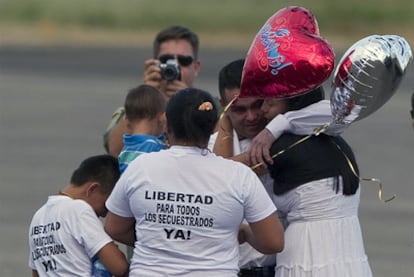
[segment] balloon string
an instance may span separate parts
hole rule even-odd
[[[280,155],[286,151],[301,143],[305,141],[314,135],[317,136],[321,133],[325,131],[330,124],[329,123],[315,129],[313,133],[302,138],[292,144],[285,149],[282,150],[271,156],[272,159]],[[263,165],[264,163],[263,161],[252,166],[251,167],[253,170]]]
[[[362,178],[357,174],[355,169],[352,163],[348,157],[342,150],[340,146],[332,140],[331,140],[341,152],[345,158],[352,172],[359,180],[363,181],[367,181],[374,182],[378,184],[378,196],[379,200],[384,202],[385,203],[390,201],[397,197],[396,196],[396,194],[395,194],[391,197],[387,199],[383,200],[382,194],[383,190],[382,181],[381,183],[380,179],[374,178]]]
[[[303,142],[310,138],[313,134],[312,135],[308,135],[295,142],[289,146],[287,148],[283,149],[270,157],[273,159],[278,156],[282,154],[286,151]],[[261,162],[256,164],[252,166],[251,167],[252,171],[253,170],[263,165],[264,163],[265,162]]]
[[[232,104],[236,101],[239,95],[240,94],[238,94],[234,96],[224,108],[221,114],[220,115],[219,119],[221,119],[224,115],[230,108]]]
[[[221,113],[219,117],[219,121],[224,116],[225,112],[227,112],[230,108],[232,104],[236,101],[239,95],[238,93],[237,95],[235,95],[231,101],[224,107],[222,112]],[[226,136],[222,137],[222,140],[231,139],[234,137],[231,135],[224,135]]]

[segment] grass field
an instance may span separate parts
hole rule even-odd
[[[222,40],[251,40],[267,19],[278,10],[286,6],[292,6],[296,5],[305,7],[312,11],[317,19],[322,36],[336,40],[352,41],[371,34],[397,34],[406,37],[409,41],[414,24],[414,0],[310,0],[292,1],[282,0],[278,1],[260,0],[211,0],[207,1],[193,0],[83,0],[0,0],[0,31],[4,42],[20,40],[24,41],[35,40],[66,40],[95,40],[105,44],[105,37],[109,34],[116,37],[106,42],[129,44],[130,41],[146,41],[151,42],[152,36],[163,27],[173,24],[183,24],[208,38],[205,42],[213,44],[227,43]],[[148,35],[151,39],[147,40]]]

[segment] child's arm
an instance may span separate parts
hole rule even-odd
[[[114,242],[110,242],[100,249],[97,254],[100,260],[107,270],[111,272],[115,276],[128,276],[129,265],[124,254],[120,251],[118,247]]]
[[[338,135],[344,132],[349,126],[349,124],[334,124],[329,100],[322,100],[299,110],[291,111],[284,114],[280,114],[270,121],[264,130],[263,130],[253,139],[250,150],[250,159],[252,164],[263,163],[265,159],[270,165],[273,162],[269,152],[270,147],[275,140],[282,134],[285,132],[290,132],[299,135],[309,135],[314,133],[315,129],[322,127],[326,124],[330,124],[328,128],[323,132],[329,135]]]

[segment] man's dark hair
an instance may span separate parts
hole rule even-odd
[[[163,96],[159,90],[155,87],[144,84],[130,90],[126,97],[124,105],[125,109],[125,113],[128,120],[132,122],[137,121],[144,119],[153,119],[159,114],[165,111],[166,102]]]
[[[231,99],[226,99],[225,90],[226,89],[235,89],[240,88],[243,68],[245,61],[245,59],[239,59],[229,63],[222,68],[219,73],[219,91],[221,99],[226,103]]]
[[[171,40],[182,39],[188,41],[191,45],[193,49],[194,59],[196,60],[198,56],[199,46],[199,39],[196,33],[187,28],[183,26],[178,25],[174,25],[160,31],[157,35],[153,43],[153,52],[154,58],[157,58],[160,50],[160,46],[163,42]]]
[[[118,180],[120,176],[119,166],[117,158],[113,157],[109,155],[99,155],[95,156],[92,156],[83,160],[77,169],[73,173],[70,179],[70,183],[76,186],[81,186],[87,182],[96,182],[101,184],[101,192],[106,193],[112,191],[113,188]]]

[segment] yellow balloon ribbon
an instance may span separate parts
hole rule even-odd
[[[272,159],[280,155],[286,151],[301,143],[305,141],[311,137],[313,136],[311,134],[300,139],[292,144],[286,148],[282,150],[271,156]],[[263,165],[264,163],[262,162],[257,164],[251,166],[252,171],[253,170]]]
[[[326,130],[330,124],[330,123],[326,124],[321,126],[322,127],[315,128],[313,134],[308,135],[300,139],[289,146],[285,149],[282,150],[271,156],[272,159],[280,155],[286,151],[301,143],[305,141],[314,135],[317,136]],[[264,163],[262,162],[251,166],[252,171],[253,170],[263,165]]]
[[[221,113],[219,117],[219,120],[221,120],[226,112],[230,109],[231,105],[236,101],[239,95],[238,94],[234,96],[228,104],[224,107],[222,112]],[[232,133],[224,136],[223,135],[222,140],[230,139],[233,139]],[[225,131],[221,126],[220,128],[224,131]]]
[[[219,119],[220,119],[224,116],[225,112],[227,112],[230,108],[232,104],[236,101],[239,95],[238,94],[234,96],[232,100],[230,100],[228,104],[224,107],[223,111],[220,115]]]
[[[382,196],[383,189],[382,182],[377,178],[362,178],[357,174],[355,169],[352,163],[347,156],[342,150],[338,144],[337,144],[332,140],[331,140],[341,152],[344,156],[353,174],[362,181],[367,181],[374,182],[378,184],[378,196],[379,200],[384,202],[385,203],[390,201],[396,198],[396,194],[389,198],[384,200]]]

